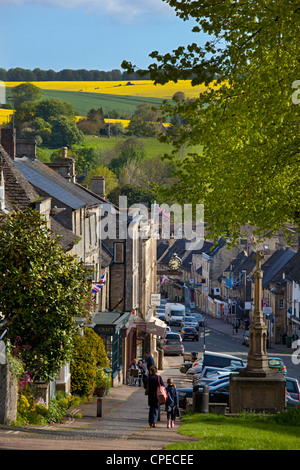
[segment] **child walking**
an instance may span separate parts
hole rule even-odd
[[[175,385],[173,381],[170,377],[167,381],[167,385],[166,389],[168,393],[168,396],[166,404],[167,418],[167,428],[175,427],[174,426],[176,417],[177,409],[179,402],[178,397],[178,393]]]

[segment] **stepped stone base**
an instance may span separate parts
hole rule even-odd
[[[286,381],[281,373],[275,373],[271,371],[249,371],[245,370],[236,375],[232,374],[230,378],[230,413],[237,413],[246,410],[252,410],[256,412],[262,412],[264,411],[272,413],[282,411],[286,405]]]

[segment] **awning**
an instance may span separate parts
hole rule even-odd
[[[153,334],[157,336],[159,336],[163,338],[165,337],[167,331],[166,328],[160,327],[162,326],[155,325],[155,323],[143,321],[136,321],[133,326],[133,327],[137,329],[145,332],[149,334]]]

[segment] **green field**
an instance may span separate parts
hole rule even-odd
[[[89,110],[94,108],[95,109],[102,108],[105,115],[108,115],[109,112],[113,110],[118,111],[119,115],[123,116],[124,118],[129,117],[135,112],[137,106],[142,103],[146,103],[154,106],[158,106],[165,100],[161,99],[148,97],[142,97],[126,96],[107,94],[72,91],[52,90],[47,90],[43,89],[44,99],[53,98],[57,98],[72,104],[77,115],[82,116],[86,115]],[[7,87],[6,89],[7,93],[7,101],[11,103],[11,88]]]
[[[162,156],[165,154],[170,154],[173,149],[172,145],[165,143],[160,142],[157,138],[151,137],[145,138],[137,138],[137,141],[143,145],[144,153],[145,151],[146,158],[150,158],[158,156]],[[103,137],[85,136],[83,144],[78,146],[74,146],[74,148],[81,147],[90,147],[101,150],[110,149],[116,146],[122,139],[126,139],[128,137],[121,137],[117,138],[115,137],[107,138]],[[197,152],[201,153],[201,146],[190,148],[182,148],[182,157],[189,151]],[[41,149],[46,157],[45,161],[50,161],[50,156],[55,149],[50,149],[43,147]]]

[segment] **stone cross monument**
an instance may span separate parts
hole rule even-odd
[[[249,328],[250,336],[250,343],[246,369],[240,370],[239,374],[232,374],[230,377],[230,412],[235,413],[245,410],[277,412],[283,410],[286,404],[286,383],[283,374],[271,370],[268,365],[268,358],[266,350],[267,328],[263,320],[262,303],[262,282],[263,274],[261,266],[261,261],[263,257],[262,253],[258,252],[255,254],[256,260],[256,270],[254,275],[255,281],[254,285],[255,289],[254,310],[253,318]]]

